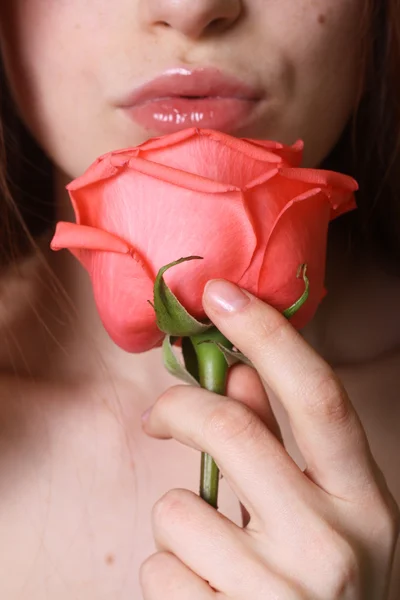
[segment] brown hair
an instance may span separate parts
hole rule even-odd
[[[52,198],[52,170],[50,162],[39,148],[17,115],[14,103],[9,92],[2,64],[0,59],[0,268],[21,256],[33,250],[35,237],[50,226],[54,220],[54,208]]]
[[[332,228],[347,236],[349,247],[354,255],[369,253],[380,259],[384,268],[400,273],[400,141],[400,0],[366,0],[364,19],[364,58],[356,109],[340,140],[322,166],[350,174],[360,183],[360,190],[357,195],[358,209],[331,223]],[[32,238],[53,225],[54,209],[52,198],[52,171],[50,162],[37,146],[16,115],[7,90],[4,73],[0,72],[0,265],[28,251],[32,246]]]
[[[322,166],[350,174],[360,183],[360,189],[357,195],[358,209],[333,222],[331,228],[347,235],[349,244],[354,256],[368,255],[377,258],[385,270],[400,276],[400,66],[400,0],[366,0],[363,23],[364,27],[364,63],[356,109],[339,142]]]

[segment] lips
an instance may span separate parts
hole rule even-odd
[[[204,68],[190,71],[185,69],[173,69],[137,89],[119,104],[120,108],[133,120],[148,130],[158,133],[169,133],[193,126],[215,129],[232,133],[246,125],[254,113],[262,97],[261,91],[237,79],[227,75],[216,69]]]

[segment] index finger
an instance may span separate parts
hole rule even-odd
[[[281,313],[233,284],[222,280],[212,280],[206,287],[203,299],[204,308],[212,322],[240,351],[248,357],[286,409],[297,444],[307,464],[306,474],[318,485],[330,494],[342,498],[357,498],[368,490],[374,477],[374,462],[365,432],[342,384],[332,369],[302,337]]]

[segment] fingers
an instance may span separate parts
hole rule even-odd
[[[184,444],[209,453],[215,460],[237,497],[247,508],[252,518],[252,526],[264,524],[267,518],[269,524],[282,517],[293,509],[293,490],[297,489],[300,495],[309,488],[309,482],[276,438],[253,411],[240,402],[220,396],[199,388],[181,385],[168,389],[153,407],[147,420],[144,424],[145,432],[155,437],[165,438],[172,437]]]
[[[231,368],[229,372],[227,384],[227,396],[238,401],[243,403],[256,413],[261,420],[283,445],[283,440],[279,425],[273,411],[266,391],[257,371],[244,364],[238,364]],[[251,516],[244,505],[240,503],[242,522],[243,527],[247,527],[251,520]]]
[[[244,531],[210,506],[196,494],[187,490],[176,489],[165,494],[154,506],[152,515],[153,533],[158,548],[172,552],[176,556],[203,579],[208,581],[213,588],[230,596],[237,594],[243,584],[243,577],[249,578],[249,571],[251,564],[247,565],[248,561],[244,559],[243,542],[246,535]]]
[[[164,551],[151,555],[142,565],[140,571],[140,582],[143,593],[143,600],[189,600],[214,600],[217,594],[211,588],[206,581],[201,578],[171,553]]]
[[[186,490],[174,489],[163,496],[155,505],[153,511],[153,532],[157,545],[161,550],[161,560],[167,560],[175,574],[183,573],[182,588],[186,595],[179,596],[180,589],[169,596],[162,587],[158,587],[163,579],[173,588],[174,583],[164,573],[168,566],[161,565],[161,580],[150,583],[150,579],[158,579],[158,574],[148,564],[144,579],[164,594],[144,596],[146,600],[172,599],[199,600],[211,598],[235,598],[239,600],[246,600],[253,598],[299,600],[303,597],[296,593],[297,589],[274,573],[253,548],[251,540],[247,533],[211,507],[195,494]],[[181,566],[168,557],[173,556],[185,565]]]
[[[283,440],[279,426],[272,409],[264,386],[257,372],[248,366],[243,364],[237,364],[229,370],[227,385],[227,395],[233,399],[243,403],[256,413],[261,420],[283,445]],[[240,503],[242,522],[242,527],[247,527],[251,520],[251,516],[244,505]]]
[[[262,421],[281,443],[283,443],[281,432],[267,395],[266,391],[257,371],[244,364],[239,364],[230,369],[227,382],[227,396],[243,403],[256,413]]]
[[[232,284],[218,280],[208,284],[203,301],[208,316],[223,334],[248,357],[287,410],[298,446],[308,465],[308,473],[317,484],[331,494],[341,497],[352,497],[365,490],[373,476],[372,459],[365,433],[345,391],[330,367],[303,339],[282,314],[273,308],[247,293],[242,292]]]

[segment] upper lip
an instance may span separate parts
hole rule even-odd
[[[175,97],[227,97],[232,97],[247,100],[259,100],[262,94],[259,89],[231,75],[225,74],[220,69],[206,67],[192,70],[181,68],[172,69],[168,71],[135,89],[119,102],[119,106],[128,107],[143,104],[152,100]]]

